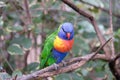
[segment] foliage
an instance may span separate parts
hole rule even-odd
[[[31,23],[29,22],[30,20],[26,11],[24,0],[1,0],[0,3],[0,52],[0,60],[1,64],[0,65],[7,71],[5,72],[0,72],[0,79],[2,80],[6,80],[4,79],[17,76],[21,76],[24,73],[30,73],[37,70],[37,66],[39,65],[38,61],[35,61],[36,59],[32,62],[32,55],[28,61],[27,61],[28,55],[26,58],[26,54],[30,54],[34,53],[35,54],[34,58],[38,58],[38,54],[40,54],[40,50],[41,50],[44,42],[45,38],[57,29],[61,22],[72,22],[74,25],[75,30],[75,34],[74,41],[75,39],[74,45],[72,51],[73,54],[68,55],[67,57],[71,58],[73,57],[86,55],[91,52],[94,47],[94,49],[100,45],[97,44],[99,44],[95,31],[91,23],[87,21],[84,17],[78,14],[73,10],[67,6],[62,3],[61,1],[57,0],[27,0],[30,2],[28,3],[31,19]],[[98,61],[91,61],[89,62],[81,68],[80,68],[73,72],[70,72],[58,75],[53,78],[56,80],[67,80],[65,79],[72,80],[92,80],[90,76],[91,72],[96,77],[102,78],[106,75],[108,76],[108,80],[113,80],[114,78],[111,73],[108,66],[107,62],[100,60]],[[109,36],[109,34],[107,34],[109,25],[108,18],[110,17],[105,13],[104,13],[97,8],[84,4],[77,0],[72,0],[74,4],[75,4],[80,8],[90,13],[94,16],[98,23],[98,25],[102,32],[105,36],[107,39]],[[115,45],[116,52],[120,52],[120,45],[119,47],[120,41],[120,30],[118,25],[120,25],[119,20],[118,18],[114,17],[113,23],[115,24],[114,29],[115,41]],[[107,0],[104,1],[100,0],[82,0],[94,5],[103,7],[104,8],[108,8],[109,4],[108,4]],[[120,1],[115,0],[114,5],[115,6],[120,4],[116,2],[120,2]],[[119,8],[114,10],[114,12],[119,13],[120,12]],[[26,66],[26,62],[29,62],[31,63]],[[9,67],[13,67],[13,71],[7,69],[12,69]],[[18,66],[22,64],[22,67]],[[36,49],[40,48],[39,50]],[[19,65],[16,64],[19,63]]]

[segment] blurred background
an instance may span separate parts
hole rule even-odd
[[[94,29],[92,25],[88,20],[88,19],[77,13],[72,9],[66,5],[60,0],[0,0],[0,69],[6,71],[5,77],[9,77],[17,75],[20,76],[23,74],[27,74],[36,71],[39,64],[39,56],[43,47],[45,38],[48,36],[58,28],[61,23],[65,22],[69,22],[73,23],[75,31],[74,44],[73,49],[69,52],[70,54],[65,58],[68,59],[79,56],[83,56],[89,54],[97,49],[100,45],[100,43],[97,37]],[[101,80],[99,79],[113,80],[114,78],[109,70],[107,62],[106,62],[102,60],[95,60],[87,63],[87,64],[80,68],[72,72],[64,73],[53,77],[54,80]],[[94,16],[100,29],[102,33],[105,37],[107,39],[111,36],[111,31],[109,25],[109,15],[107,11],[109,10],[109,0],[69,0],[73,3],[78,7]],[[112,0],[113,18],[113,24],[115,40],[114,43],[116,53],[120,52],[120,0]],[[2,70],[0,73],[0,78],[3,78]],[[101,50],[100,54],[103,54],[103,51]]]

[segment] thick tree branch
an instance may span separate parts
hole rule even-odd
[[[120,61],[117,59],[120,59],[120,55],[119,53],[116,57],[109,62],[109,67],[113,75],[115,76],[116,80],[120,80],[120,73],[117,68],[118,67],[115,67],[119,65],[116,65],[117,60]]]
[[[108,59],[104,56],[106,55],[98,54],[97,54],[111,39],[111,38],[107,41],[99,48],[98,49],[95,53],[92,53],[82,57],[78,57],[67,60],[66,63],[67,66],[63,66],[63,63],[58,64],[58,70],[55,70],[55,69],[54,65],[52,65],[39,71],[35,72],[31,74],[25,75],[22,77],[17,79],[20,80],[29,80],[42,78],[47,77],[53,76],[58,74],[70,71],[72,71],[80,67],[86,63],[87,62],[93,59],[101,59],[106,60]]]
[[[66,61],[66,65],[68,65],[64,67],[63,64],[63,63],[58,64],[58,70],[55,70],[55,69],[54,65],[52,65],[43,69],[39,71],[37,71],[31,74],[25,75],[19,78],[16,79],[19,80],[32,80],[45,77],[56,75],[62,73],[69,72],[67,71],[72,71],[80,67],[86,63],[95,53],[91,53],[87,55],[86,56],[73,58]],[[105,56],[104,54],[98,54],[92,59],[100,59],[108,61],[108,60]]]
[[[109,14],[109,10],[106,9],[99,6],[94,5],[83,0],[78,0],[81,2],[88,5],[92,6],[101,10]],[[115,13],[114,13],[111,15],[118,17],[116,18],[120,18],[120,15]]]
[[[98,27],[97,23],[94,18],[93,16],[86,12],[78,8],[78,7],[68,0],[60,0],[62,1],[69,6],[78,13],[85,17],[89,19],[93,26],[95,30],[99,40],[101,41],[99,42],[103,45],[106,41],[99,28]],[[110,58],[110,54],[111,52],[109,50],[109,46],[107,45],[102,49],[104,49],[106,56],[106,58]]]

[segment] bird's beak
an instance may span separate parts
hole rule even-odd
[[[67,33],[66,35],[69,40],[70,38],[70,33]]]

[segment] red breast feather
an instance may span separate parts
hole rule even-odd
[[[72,46],[73,46],[74,40],[73,39],[71,40],[64,40],[60,38],[57,36],[56,35],[56,39],[54,41],[54,48],[60,52],[69,52],[67,51],[71,50]]]

